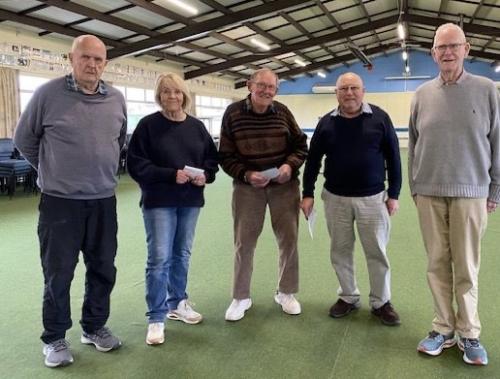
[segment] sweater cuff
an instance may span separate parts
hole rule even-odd
[[[495,184],[491,184],[490,183],[488,200],[498,203],[500,202],[500,185]]]

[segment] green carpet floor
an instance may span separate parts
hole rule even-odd
[[[329,244],[320,199],[317,204],[319,215],[314,241],[309,237],[305,221],[301,220],[300,243],[300,292],[298,296],[304,312],[299,316],[286,316],[273,301],[277,275],[277,252],[269,222],[265,228],[257,247],[252,285],[253,306],[242,321],[234,323],[224,322],[224,313],[231,300],[232,261],[231,179],[221,173],[216,182],[208,187],[206,192],[207,206],[203,209],[198,225],[190,272],[188,291],[196,309],[204,315],[204,322],[194,326],[172,321],[167,324],[166,341],[163,346],[151,347],[145,344],[144,266],[146,251],[142,218],[138,206],[139,192],[135,183],[126,175],[121,177],[118,190],[119,242],[117,283],[112,296],[112,313],[108,324],[125,343],[119,351],[101,353],[79,342],[80,330],[78,323],[83,292],[83,262],[79,264],[72,288],[72,304],[74,327],[67,333],[76,362],[67,368],[49,369],[44,367],[39,336],[41,329],[41,302],[43,285],[36,233],[38,196],[24,194],[20,188],[10,201],[4,193],[0,197],[0,283],[2,290],[0,301],[0,378],[7,378],[162,378],[167,377],[190,378],[500,378],[500,341],[499,318],[500,311],[498,269],[500,265],[500,214],[490,217],[488,231],[484,240],[480,281],[480,313],[483,326],[482,341],[489,353],[490,363],[486,368],[466,366],[455,346],[434,359],[416,353],[416,345],[431,328],[432,302],[425,275],[426,263],[415,210],[409,195],[405,177],[400,212],[394,217],[389,252],[392,268],[392,300],[402,319],[401,327],[386,327],[371,315],[367,304],[368,284],[365,261],[358,244],[356,251],[357,274],[364,304],[358,312],[344,319],[331,319],[327,311],[336,298],[337,281],[330,264],[328,249]]]

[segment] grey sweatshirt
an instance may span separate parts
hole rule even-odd
[[[66,82],[66,77],[52,80],[39,88],[34,94],[27,107],[21,116],[15,132],[14,143],[23,155],[38,172],[38,184],[43,193],[57,197],[73,199],[97,199],[113,196],[117,181],[116,176],[121,148],[125,139],[127,122],[125,101],[123,95],[111,86],[105,86],[108,93],[88,95],[69,89]]]
[[[417,90],[412,102],[409,129],[409,179],[411,193],[431,196],[477,198],[487,198],[496,202],[500,202],[500,120],[499,115],[500,99],[494,83],[489,79],[464,72],[455,84],[445,85],[440,76],[420,86]]]

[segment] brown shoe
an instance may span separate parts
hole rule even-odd
[[[359,302],[353,304],[349,303],[346,302],[341,299],[338,299],[336,303],[332,305],[329,311],[329,315],[334,318],[338,318],[343,317],[356,310],[360,307],[360,306]]]
[[[392,326],[396,326],[401,324],[399,316],[395,310],[390,302],[387,302],[381,307],[377,309],[372,309],[372,314],[380,318],[381,322],[385,325]]]

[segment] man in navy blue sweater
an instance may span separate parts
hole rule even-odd
[[[322,193],[328,230],[331,238],[331,261],[339,281],[339,299],[330,309],[330,316],[336,318],[345,316],[360,307],[360,293],[356,283],[353,259],[355,237],[354,226],[355,221],[367,262],[371,291],[368,299],[374,315],[380,318],[384,325],[400,325],[400,319],[390,302],[390,267],[386,252],[390,229],[390,217],[396,213],[399,207],[398,198],[401,186],[401,166],[398,140],[389,115],[377,106],[363,102],[364,90],[362,79],[354,73],[346,73],[339,77],[336,84],[339,106],[320,120],[313,135],[303,177],[303,197],[301,207],[307,219],[313,209],[315,184],[322,162],[323,156],[326,156],[324,173],[325,183]],[[386,170],[388,179],[388,190],[385,190]]]

